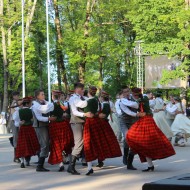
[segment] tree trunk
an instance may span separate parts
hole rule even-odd
[[[3,107],[2,111],[5,112],[7,112],[8,106],[8,66],[7,53],[6,38],[5,30],[3,26],[1,28],[2,37],[2,41],[3,57],[3,64],[4,80],[4,92],[3,99],[4,97],[3,102]]]
[[[93,0],[91,3],[91,0],[87,0],[86,11],[86,17],[84,25],[84,36],[86,40],[89,36],[89,24],[93,8],[96,2],[97,1]],[[81,55],[82,55],[82,60],[80,64],[79,65],[79,70],[78,68],[79,74],[79,81],[82,83],[86,82],[85,81],[85,70],[86,64],[87,48],[87,44],[85,41],[84,47],[83,47]]]
[[[62,35],[62,31],[60,21],[58,5],[58,1],[56,0],[54,0],[54,6],[55,16],[55,20],[56,34],[56,54],[57,68],[58,82],[59,90],[61,90],[61,74],[62,76],[62,80],[64,84],[64,87],[67,92],[68,89],[68,84],[67,80],[66,71],[64,63],[64,56],[62,50],[63,39]]]
[[[3,102],[3,106],[2,111],[7,113],[8,107],[8,64],[7,55],[6,34],[4,26],[4,22],[2,18],[1,24],[3,25],[1,25],[2,41],[3,58],[3,65],[4,81],[4,85]],[[4,12],[3,14],[4,8],[3,0],[0,0],[0,6],[1,4],[0,11],[0,15],[3,19]]]
[[[25,40],[26,42],[29,35],[30,27],[34,14],[37,2],[37,0],[34,0],[32,4],[32,7],[30,6],[31,2],[31,0],[29,0],[28,3],[29,7],[28,10],[28,14],[26,23],[25,32]]]

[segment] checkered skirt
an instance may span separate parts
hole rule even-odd
[[[18,158],[22,157],[33,156],[37,154],[40,150],[40,146],[34,129],[32,126],[32,125],[28,126],[21,126],[19,130],[17,145],[16,152],[16,157]]]
[[[110,130],[105,130],[106,127],[104,122],[103,122],[98,118],[87,118],[84,127],[83,137],[84,139],[84,148],[85,158],[87,162],[89,162],[98,159],[102,161],[106,159],[106,158],[110,158],[117,157],[121,156],[121,151],[119,145],[111,127],[109,126],[112,131],[111,133]],[[106,126],[108,123],[107,121]]]
[[[152,116],[146,116],[144,117],[139,119],[136,123],[132,125],[128,132],[126,136],[129,146],[135,153],[139,154],[139,156],[141,160],[141,162],[146,162],[146,157],[152,158],[153,160],[157,159],[161,159],[169,157],[176,154],[171,144],[167,138],[157,126]]]
[[[70,154],[74,145],[74,141],[73,134],[72,130],[68,121],[64,121],[60,122],[52,122],[49,124],[49,128],[50,146],[50,153],[48,161],[48,163],[52,164],[52,165],[61,163],[63,160],[63,155],[62,157],[63,150],[66,154]]]

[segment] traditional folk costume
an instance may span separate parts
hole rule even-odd
[[[181,103],[179,98],[175,98],[176,103],[169,110],[168,108],[169,113],[175,115],[176,110],[177,111],[181,112],[176,115],[173,123],[172,124],[171,128],[175,136],[175,143],[174,145],[182,147],[186,146],[185,145],[185,139],[186,141],[189,136],[190,138],[190,120],[189,118],[185,116],[185,108],[183,104]]]
[[[18,138],[19,126],[15,126],[15,122],[13,116],[14,118],[14,114],[19,108],[16,106],[18,105],[18,101],[14,100],[13,101],[11,105],[11,116],[10,114],[11,120],[11,127],[13,135],[14,136],[9,138],[11,145],[13,145],[14,149],[14,159],[13,161],[17,163],[20,163],[20,159],[18,158],[16,158],[16,152],[17,142]]]
[[[114,132],[116,137],[118,140],[119,142],[120,136],[120,126],[118,118],[116,111],[115,105],[111,102],[108,103],[110,103],[111,113],[108,118],[109,119],[109,123]]]
[[[148,169],[142,171],[153,171],[154,167],[152,163],[152,160],[161,159],[169,157],[175,154],[175,152],[170,142],[167,138],[157,126],[152,116],[151,111],[149,105],[149,101],[147,97],[146,96],[140,99],[140,112],[145,112],[146,114],[145,116],[140,118],[137,122],[132,125],[128,132],[126,136],[127,141],[130,147],[133,151],[139,155],[141,162],[145,162],[147,161],[149,165]]]
[[[32,108],[34,119],[33,126],[36,132],[37,137],[40,145],[40,149],[38,165],[36,169],[36,171],[43,171],[45,172],[50,170],[44,168],[45,157],[46,158],[47,158],[49,154],[49,133],[48,129],[49,123],[49,112],[54,110],[54,105],[55,104],[46,102],[45,100],[43,101],[35,100],[37,101],[33,101],[33,105]]]
[[[17,147],[16,152],[16,157],[21,158],[22,158],[21,163],[21,168],[25,168],[24,159],[24,157],[26,161],[26,165],[29,166],[30,164],[30,160],[31,156],[37,155],[40,149],[39,143],[34,129],[32,125],[33,116],[32,111],[29,107],[21,107],[23,108],[19,109],[16,115],[16,117],[20,122],[25,121],[20,126],[18,137]],[[25,97],[23,100],[23,104],[30,104],[31,100],[31,98],[29,97]]]
[[[139,104],[138,104],[133,96],[132,96],[127,99],[128,98],[122,98],[120,102],[120,107],[122,114],[119,118],[120,120],[121,129],[124,136],[125,137],[127,133],[130,128],[139,118],[137,117],[137,113],[139,106]],[[133,166],[134,154],[130,149],[130,147],[127,142],[125,138],[124,138],[124,142],[123,144],[124,148],[123,153],[123,164],[127,165],[127,169],[134,170],[136,170],[135,166],[134,168]],[[134,93],[137,93],[135,88],[133,89]]]
[[[175,118],[175,114],[172,114],[171,115],[170,110],[175,104],[176,103],[169,102],[166,106],[166,115],[167,121],[170,127],[171,127],[172,124]]]
[[[76,161],[79,156],[80,155],[83,148],[83,125],[85,121],[84,114],[81,108],[83,108],[87,106],[87,101],[85,100],[83,100],[83,98],[81,95],[77,94],[73,94],[70,98],[69,102],[71,113],[71,117],[70,122],[74,137],[74,144],[75,144],[71,154],[71,158],[69,166],[67,170],[67,172],[72,174],[75,175],[81,175],[75,169],[75,167]]]
[[[85,113],[90,112],[94,114],[94,118],[86,118],[86,121],[84,127],[84,151],[86,160],[88,163],[88,173],[85,175],[89,175],[94,172],[93,171],[91,161],[98,159],[99,161],[103,161],[107,158],[112,158],[121,156],[121,151],[118,143],[114,133],[107,119],[107,118],[110,113],[110,107],[109,102],[107,102],[103,103],[103,108],[100,113],[106,114],[106,118],[101,120],[98,116],[98,107],[99,103],[96,97],[94,97],[95,93],[96,93],[97,89],[96,87],[89,87],[89,95],[91,92],[93,96],[92,96],[88,99],[88,103],[87,107],[85,107],[84,111]]]
[[[161,97],[157,97],[155,100],[155,104],[153,113],[153,117],[156,124],[160,129],[166,136],[169,140],[171,140],[173,136],[173,133],[169,125],[167,120],[165,111],[164,110],[164,102],[162,98]]]
[[[63,158],[72,152],[72,148],[74,145],[73,133],[71,129],[70,125],[63,117],[64,110],[62,109],[59,101],[54,101],[54,109],[51,113],[50,111],[50,116],[57,117],[56,121],[51,121],[49,125],[50,148],[50,153],[49,157],[48,162],[49,163],[53,165],[56,164],[60,164],[60,168],[59,171],[63,171],[64,170],[63,161],[64,161]],[[61,93],[58,91],[52,91],[53,95],[58,95]]]

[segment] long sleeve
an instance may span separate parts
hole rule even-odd
[[[122,112],[119,105],[120,101],[120,99],[118,99],[115,104],[116,112],[118,115],[122,115]]]
[[[44,122],[48,122],[48,117],[41,116],[43,115],[41,114],[45,114],[49,113],[49,112],[54,110],[54,105],[53,103],[49,103],[45,102],[48,104],[44,105],[40,105],[38,102],[34,102],[32,108],[33,111],[38,121]]]
[[[138,109],[139,107],[138,103],[133,101],[131,101],[125,98],[122,98],[121,101],[122,104],[126,106]]]
[[[72,96],[69,101],[69,102],[71,109],[72,112],[74,116],[80,117],[84,117],[84,113],[78,111],[77,108],[77,107],[82,108],[86,107],[87,106],[87,102],[85,99],[84,101],[80,99],[80,98],[76,96]]]
[[[128,115],[135,117],[137,116],[137,113],[133,112],[125,105],[121,102],[120,101],[120,106],[121,110],[127,114]]]
[[[12,117],[14,121],[14,125],[17,127],[21,126],[20,125],[20,119],[19,114],[19,110],[17,110],[13,113]]]
[[[149,100],[149,105],[151,109],[155,109],[154,108],[156,104],[155,100]]]
[[[54,105],[55,104],[46,102],[46,105],[41,105],[37,102],[34,101],[33,104],[33,106],[37,112],[40,112],[42,114],[46,114],[54,110]]]
[[[169,103],[166,107],[166,111],[171,114],[174,115],[175,115],[175,113],[177,110],[178,109],[176,105],[172,105],[172,107]]]

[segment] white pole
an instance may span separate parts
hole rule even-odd
[[[48,101],[51,102],[51,88],[50,73],[50,61],[49,46],[49,13],[48,15],[49,11],[48,4],[48,0],[46,0],[46,23],[47,39],[47,59],[48,75]]]
[[[24,7],[25,3],[24,0],[20,0],[22,1],[22,94],[24,98],[25,96],[25,46],[24,48],[25,44],[25,40],[24,37],[25,39],[24,30]]]

